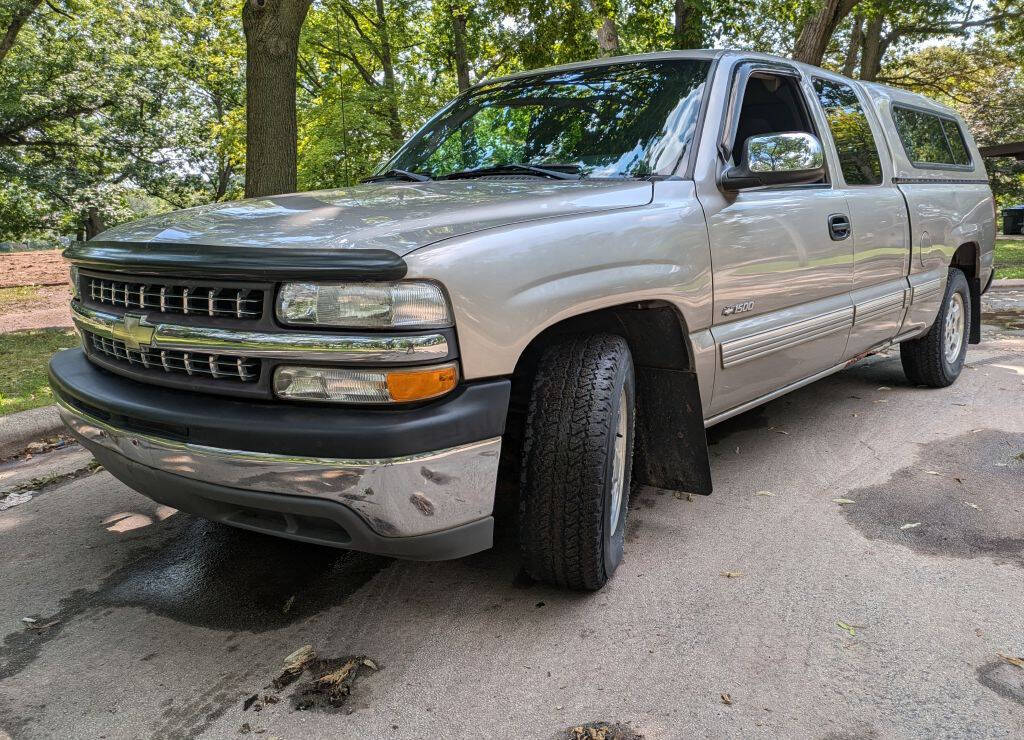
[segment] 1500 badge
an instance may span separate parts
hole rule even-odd
[[[752,310],[754,306],[753,300],[744,302],[724,307],[721,314],[727,316],[747,312]]]

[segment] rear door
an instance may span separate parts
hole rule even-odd
[[[892,160],[878,121],[866,112],[869,108],[854,85],[839,77],[820,73],[811,79],[815,97],[828,124],[827,136],[835,148],[840,169],[835,174],[835,189],[844,195],[849,206],[854,256],[851,298],[854,308],[854,323],[845,352],[845,357],[853,357],[894,337],[899,330],[909,301],[909,285],[906,279],[910,259],[909,218],[904,197],[893,181]]]
[[[845,349],[853,315],[849,294],[852,283],[853,240],[830,228],[830,223],[850,218],[845,196],[831,181],[836,162],[825,146],[828,182],[809,185],[768,187],[727,193],[704,181],[699,192],[708,224],[713,270],[714,314],[712,330],[719,352],[710,416],[722,413],[836,365]],[[720,171],[739,158],[744,139],[752,135],[789,131],[805,131],[821,138],[823,121],[812,116],[809,82],[796,67],[773,63],[741,64],[734,68],[729,111],[722,123],[722,157],[717,164]],[[738,115],[738,122],[730,128],[728,121]]]

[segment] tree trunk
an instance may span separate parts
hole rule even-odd
[[[793,59],[813,65],[820,65],[836,27],[852,10],[860,0],[823,0],[817,13],[806,20],[801,28],[794,48]]]
[[[674,27],[673,36],[674,48],[681,49],[701,48],[705,45],[702,27],[703,19],[701,8],[699,4],[700,0],[675,0],[674,7]]]
[[[615,22],[611,17],[605,18],[601,27],[597,33],[597,39],[601,57],[606,57],[616,56],[619,52],[619,38]]]
[[[380,42],[380,58],[383,70],[384,84],[387,100],[387,114],[390,136],[395,151],[399,148],[404,141],[404,134],[400,120],[397,93],[397,89],[392,49],[390,41],[389,26],[383,0],[375,0]]]
[[[310,0],[246,0],[242,12],[247,54],[246,75],[246,106],[247,136],[245,196],[255,197],[295,191],[297,186],[297,129],[295,101],[297,82],[297,56],[300,31],[310,5]]]
[[[0,64],[2,64],[6,56],[14,45],[18,34],[23,26],[31,15],[38,7],[43,0],[26,0],[14,11],[3,36],[0,40]]]
[[[859,60],[863,36],[863,29],[864,19],[861,14],[857,14],[854,19],[847,51],[842,70],[842,74],[848,77],[852,76]]]
[[[106,228],[103,217],[96,206],[89,206],[84,216],[85,238],[90,239],[103,232]]]
[[[453,15],[452,20],[454,63],[459,93],[465,92],[470,86],[470,76],[466,40],[466,26],[467,20],[465,15]]]
[[[889,42],[882,35],[884,18],[880,15],[870,19],[865,29],[862,45],[860,79],[867,81],[872,81],[876,80],[881,68],[881,61]]]

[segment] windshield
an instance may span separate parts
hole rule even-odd
[[[528,165],[583,177],[617,178],[671,174],[691,142],[709,64],[706,60],[666,60],[615,64],[568,71],[552,72],[482,85],[461,96],[419,131],[378,173],[403,171],[436,178],[473,175],[472,170],[499,169],[512,165]],[[543,176],[522,167],[520,177]]]

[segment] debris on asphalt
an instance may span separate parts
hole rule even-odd
[[[996,653],[997,656],[1004,661],[1019,668],[1024,668],[1024,658],[1020,657],[1011,656],[1000,653]]]
[[[240,734],[248,734],[252,732],[251,724],[247,723],[243,723],[240,728],[239,731]]]
[[[0,501],[0,511],[6,510],[27,502],[31,500],[36,492],[35,490],[20,492],[12,492]]]
[[[315,666],[310,666],[310,671],[319,677],[300,686],[292,697],[293,707],[298,710],[306,710],[315,708],[330,709],[338,709],[342,707],[350,694],[355,683],[364,668],[374,671],[379,670],[377,664],[366,656],[355,656],[344,659],[319,661]]]
[[[283,613],[287,614],[293,606],[296,596],[292,595],[286,602],[283,607]]]
[[[845,498],[835,498],[831,501],[842,506],[843,505],[853,504],[857,502],[853,500]]]
[[[36,623],[38,620],[34,618],[28,617],[24,617],[23,616],[22,621],[29,625]]]
[[[774,492],[767,490],[760,490],[756,491],[754,495],[761,496],[772,497],[776,495]]]
[[[690,492],[677,491],[673,491],[674,497],[679,500],[685,500],[689,502],[693,502],[694,500],[693,496]]]
[[[610,723],[602,721],[598,721],[570,727],[566,731],[564,737],[568,740],[643,740],[643,735],[636,733],[628,724]]]
[[[730,579],[743,577],[744,573],[739,571],[725,571],[720,573],[721,576]]]
[[[258,700],[259,696],[258,694],[252,694],[244,700],[243,705],[243,711],[246,711]]]
[[[965,505],[977,510],[980,510],[980,506],[974,503],[965,501],[966,502],[963,502]]]
[[[860,625],[852,625],[847,623],[843,621],[837,621],[836,624],[840,629],[848,633],[850,636],[855,637],[856,635],[856,629],[860,628],[861,629],[864,627]]]
[[[732,696],[728,693],[724,692],[720,694],[721,702],[730,707],[733,703]]]
[[[26,629],[30,630],[39,631],[45,630],[49,628],[58,624],[60,620],[54,620],[47,622],[43,624],[37,624],[35,619],[32,622],[26,623]]]
[[[285,658],[284,663],[284,667],[277,677],[273,679],[272,684],[274,688],[279,690],[292,683],[305,669],[310,663],[316,659],[316,655],[311,645],[304,645]]]
[[[907,530],[915,528],[920,526],[922,522],[915,522],[911,523],[906,523],[899,528],[902,530]]]

